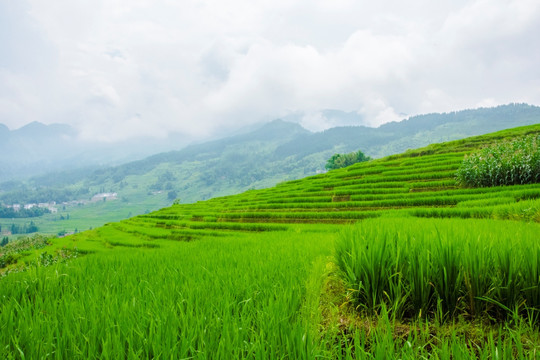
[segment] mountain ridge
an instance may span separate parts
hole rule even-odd
[[[70,213],[70,219],[91,219],[90,212],[97,214],[95,219],[77,223],[72,229],[100,225],[104,218],[113,221],[158,209],[171,204],[175,199],[187,204],[216,197],[236,194],[252,189],[267,188],[279,183],[325,172],[324,165],[333,154],[362,150],[366,155],[399,153],[411,148],[419,148],[428,144],[464,138],[468,134],[485,133],[523,125],[540,123],[540,107],[518,104],[485,109],[472,110],[443,114],[430,114],[412,118],[400,123],[389,123],[378,128],[356,127],[339,127],[316,133],[303,129],[299,124],[278,120],[257,127],[248,132],[204,143],[190,145],[180,150],[165,152],[117,166],[68,170],[32,178],[24,182],[0,183],[0,203],[5,205],[56,202],[65,206],[64,218]],[[68,227],[71,220],[42,225],[46,231],[55,233]],[[105,193],[117,193],[116,200],[87,204],[95,195]]]
[[[255,127],[251,131],[203,143],[188,145],[182,149],[164,152],[116,166],[64,172],[56,181],[59,186],[74,185],[87,188],[105,188],[113,192],[120,191],[119,185],[129,177],[153,175],[152,186],[145,184],[149,192],[159,190],[158,178],[168,171],[175,174],[176,182],[167,181],[163,186],[180,194],[183,200],[190,202],[271,185],[281,181],[294,179],[324,171],[325,162],[333,154],[339,152],[343,153],[360,150],[369,156],[376,158],[401,152],[436,142],[453,140],[518,126],[540,123],[540,107],[524,104],[510,104],[496,107],[465,110],[441,114],[436,113],[414,116],[402,121],[384,124],[377,128],[362,126],[337,127],[318,132],[311,132],[300,125],[280,119]],[[52,174],[39,177],[35,177],[27,182],[28,187],[54,186],[56,176]],[[0,182],[0,191],[8,191]],[[60,179],[69,179],[70,184]],[[34,123],[31,127],[40,126]]]

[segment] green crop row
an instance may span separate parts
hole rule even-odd
[[[443,221],[380,219],[344,231],[336,244],[336,260],[352,293],[356,306],[363,311],[372,314],[379,312],[383,306],[391,312],[396,319],[415,319],[421,317],[443,320],[464,316],[474,318],[505,320],[514,316],[521,316],[540,324],[540,243],[536,240],[540,226],[520,223],[500,223],[481,221],[469,222],[454,220]]]
[[[176,244],[166,249],[137,247],[126,247],[106,256],[86,256],[71,262],[48,267],[36,266],[23,273],[12,274],[0,281],[0,321],[2,328],[0,335],[0,359],[38,359],[43,358],[66,359],[177,359],[282,358],[286,356],[325,356],[325,349],[317,347],[316,338],[306,327],[304,317],[299,316],[306,292],[306,284],[313,260],[330,250],[327,238],[313,233],[308,240],[300,236],[284,238],[273,233],[256,238],[225,238]]]
[[[488,207],[497,205],[514,203],[517,200],[513,197],[507,196],[498,196],[496,197],[490,197],[464,201],[458,203],[456,207]]]
[[[409,183],[408,187],[412,189],[427,188],[440,188],[453,187],[456,185],[456,181],[452,179],[453,180],[448,180],[428,181]]]
[[[417,208],[409,211],[412,216],[421,217],[448,218],[489,218],[515,220],[531,221],[540,222],[540,200],[534,199],[521,201],[514,203],[503,203],[499,205],[494,204],[490,206],[480,207],[468,207],[442,208]]]
[[[275,231],[284,231],[288,229],[286,226],[274,225],[262,224],[240,223],[234,223],[218,222],[216,223],[204,223],[190,224],[189,227],[193,229],[209,229],[222,230],[245,231],[252,232]],[[220,220],[218,217],[218,221]]]
[[[332,202],[332,197],[326,196],[325,197],[319,196],[312,196],[308,197],[294,197],[280,198],[276,198],[268,199],[265,203],[271,204],[288,203],[327,203]]]
[[[401,190],[391,189],[388,191],[368,190],[366,195],[363,191],[359,191],[362,195],[351,195],[352,191],[334,191],[335,195],[331,198],[319,197],[309,197],[303,198],[299,196],[293,196],[289,198],[272,198],[266,201],[262,201],[240,204],[229,207],[229,209],[240,208],[246,209],[281,208],[288,204],[293,208],[307,208],[311,207],[315,208],[329,206],[348,206],[350,205],[329,205],[328,202],[338,196],[343,200],[346,195],[350,201],[357,202],[364,202],[385,200],[390,201],[402,202],[407,200],[426,198],[441,198],[441,202],[445,199],[451,198],[457,201],[464,201],[479,198],[508,197],[512,196],[517,200],[533,199],[540,197],[540,187],[536,186],[515,186],[513,187],[500,187],[495,190],[483,188],[478,189],[470,188],[452,189],[450,190],[442,188],[438,191],[415,192],[411,192],[406,189]],[[378,206],[378,204],[366,204],[365,206]],[[354,204],[349,206],[363,206],[362,204]],[[435,205],[440,200],[434,200]],[[423,201],[419,200],[419,206]]]
[[[336,186],[330,187],[328,191],[341,191],[356,190],[379,189],[383,191],[395,189],[402,189],[406,187],[408,183],[405,181],[397,182],[399,181],[383,181],[371,183],[367,182],[359,181],[344,184],[340,182],[333,184]]]
[[[238,219],[249,219],[253,220],[260,219],[274,220],[287,219],[309,220],[314,219],[342,219],[346,220],[357,219],[362,219],[380,216],[380,212],[366,211],[359,212],[355,211],[332,211],[328,212],[323,211],[319,212],[253,212],[231,213],[221,213],[219,219],[225,219],[229,220]]]
[[[456,174],[458,181],[465,185],[478,187],[519,184],[537,183],[540,182],[540,160],[539,135],[531,135],[526,137],[498,143],[474,153],[466,157]]]
[[[337,190],[333,191],[333,195],[339,196],[346,195],[362,195],[385,194],[398,194],[405,193],[409,191],[409,189],[404,187],[379,188],[349,188],[345,189],[341,187]]]
[[[394,208],[420,206],[444,206],[455,205],[462,201],[465,201],[476,198],[482,198],[482,195],[454,195],[440,196],[427,193],[426,196],[405,197],[374,200],[359,201],[355,200],[327,203],[328,202],[318,203],[311,202],[307,203],[273,203],[261,204],[256,206],[243,208],[246,210],[269,210],[286,209],[290,210],[305,209],[314,209],[330,211],[334,209],[342,209],[347,208],[351,209],[374,208]]]
[[[381,176],[388,176],[403,175],[419,173],[423,173],[444,172],[453,170],[454,171],[458,169],[461,163],[451,165],[438,165],[426,167],[412,168],[390,169],[381,173]]]

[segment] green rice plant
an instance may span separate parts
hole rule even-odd
[[[463,185],[477,187],[520,184],[536,183],[540,182],[540,160],[539,135],[530,135],[522,138],[496,143],[477,152],[473,153],[465,158],[461,166],[456,173],[457,181]]]
[[[536,252],[533,248],[526,254],[529,261],[525,262],[522,269],[524,278],[528,279],[528,282],[524,284],[524,288],[522,291],[525,305],[532,304],[540,304],[540,249],[536,248]],[[540,305],[531,306],[526,307],[527,317],[532,325],[540,321]]]
[[[519,220],[540,222],[540,200],[526,200],[504,205],[495,206],[491,208],[492,216],[497,219],[502,219]]]
[[[536,199],[540,197],[540,188],[535,188],[537,189],[523,189],[522,191],[518,192],[513,197],[517,200],[515,201]]]
[[[466,296],[463,300],[467,303],[468,315],[471,317],[481,316],[486,313],[490,306],[487,302],[479,297],[491,294],[493,287],[492,271],[496,268],[492,246],[489,242],[483,243],[470,241],[463,245],[467,247],[465,254],[473,254],[475,255],[462,258],[464,290]]]
[[[414,316],[420,318],[426,318],[429,312],[433,307],[434,298],[435,293],[433,284],[430,283],[430,279],[433,278],[431,262],[431,254],[428,247],[422,246],[421,242],[417,241],[410,236],[406,236],[402,241],[404,241],[403,245],[409,249],[409,254],[415,254],[415,256],[407,256],[406,261],[406,272],[404,276],[406,280],[409,290],[408,299],[410,312],[408,316]]]
[[[408,193],[410,189],[403,187],[398,188],[389,188],[367,189],[359,189],[357,190],[349,188],[350,189],[342,188],[338,188],[340,189],[333,192],[337,196],[351,195],[352,196],[362,195],[385,194],[399,194]]]
[[[456,185],[456,181],[452,179],[452,180],[427,181],[421,182],[417,182],[409,184],[408,187],[411,189],[433,188],[441,188],[452,187]]]
[[[383,176],[393,176],[420,173],[446,172],[451,170],[455,171],[459,168],[460,164],[444,165],[440,165],[438,164],[434,166],[423,167],[415,168],[404,168],[397,170],[389,170],[382,173]]]
[[[218,222],[216,223],[209,223],[191,224],[188,226],[192,229],[218,229],[222,230],[245,231],[252,232],[275,231],[284,231],[288,229],[286,226],[275,225],[261,224],[252,224],[234,223]]]
[[[273,222],[282,222],[283,220],[292,222],[296,222],[295,219],[299,222],[312,220],[314,222],[326,220],[357,220],[381,216],[381,212],[367,211],[360,212],[356,211],[326,211],[314,212],[308,211],[306,212],[254,212],[224,213],[220,215],[220,219],[217,221],[222,221],[226,220],[231,221],[237,220],[242,222],[244,220],[254,222],[262,221]]]
[[[490,218],[492,215],[493,210],[491,208],[475,207],[471,207],[469,208],[416,208],[409,211],[410,215],[415,217],[436,218],[460,218],[464,219],[475,218],[477,219]]]
[[[376,247],[370,241],[375,237],[374,228],[369,228],[357,238],[357,234],[352,230],[345,230],[342,234],[340,240],[336,245],[336,260],[339,267],[344,273],[353,290],[357,306],[371,314],[374,314],[380,311],[381,307],[385,302],[385,294],[389,293],[390,283],[395,280],[398,275],[395,271],[396,260],[392,251],[394,248],[392,240],[387,237],[383,237]]]
[[[375,177],[367,179],[363,179],[363,181],[372,183],[381,182],[397,182],[419,180],[425,180],[446,179],[450,179],[455,175],[455,171],[447,170],[445,171],[421,172],[414,172],[401,175],[393,175],[385,176],[384,174],[379,177]]]
[[[35,359],[46,357],[62,359],[138,359],[142,358],[251,359],[291,358],[302,359],[325,357],[325,346],[319,346],[302,316],[307,278],[314,260],[329,253],[331,245],[328,233],[311,233],[308,239],[303,234],[284,236],[277,233],[266,233],[251,237],[210,238],[188,243],[176,243],[166,248],[125,248],[99,256],[86,256],[68,263],[56,264],[46,268],[36,266],[23,273],[12,274],[0,280],[0,321],[2,328],[0,335],[0,359],[18,358]]]
[[[366,314],[377,314],[384,307],[399,319],[415,319],[419,317],[428,317],[444,321],[462,316],[492,319],[504,321],[519,316],[538,320],[540,283],[538,264],[540,245],[537,241],[538,224],[504,223],[492,221],[449,220],[443,221],[382,218],[364,222],[342,233],[335,246],[336,262],[353,294],[356,307]]]
[[[437,299],[441,301],[441,308],[443,312],[443,316],[455,317],[456,313],[462,293],[461,285],[464,280],[462,272],[460,268],[460,260],[463,255],[461,246],[456,246],[450,242],[446,234],[442,235],[438,232],[438,237],[431,241],[438,242],[432,248],[432,272],[433,276],[430,280],[434,287]]]
[[[461,201],[457,204],[457,207],[484,207],[498,205],[506,204],[510,204],[515,202],[515,198],[507,196],[501,196],[499,197],[482,198],[478,199]]]
[[[319,196],[313,196],[309,197],[302,197],[282,198],[272,199],[267,201],[268,204],[287,203],[304,203],[325,202],[332,202],[332,197],[326,196],[325,197]]]
[[[493,291],[491,295],[481,298],[496,305],[494,315],[500,317],[509,316],[515,311],[519,311],[521,304],[522,297],[520,293],[521,289],[525,288],[523,282],[524,280],[520,271],[522,267],[520,256],[524,254],[517,248],[507,252],[498,252],[495,257],[495,266],[492,270],[497,274],[494,278]]]
[[[351,168],[353,167],[348,168],[346,172],[338,173],[334,175],[335,178],[340,179],[344,179],[352,177],[358,177],[368,175],[379,174],[387,168],[388,164],[384,164],[387,166],[363,166],[359,168]],[[364,164],[368,165],[369,163]]]

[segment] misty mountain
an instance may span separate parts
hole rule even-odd
[[[315,173],[319,170],[320,159],[313,161],[305,159],[292,163],[287,159],[276,159],[274,155],[277,148],[300,137],[311,133],[297,124],[276,120],[251,132],[205,143],[188,146],[181,150],[157,154],[141,160],[113,167],[98,170],[84,180],[91,186],[122,182],[128,177],[153,175],[156,182],[147,189],[155,191],[173,189],[182,193],[182,199],[193,201],[243,190],[253,187],[263,187],[285,179],[296,178]],[[164,174],[176,180],[166,180],[164,184],[159,184],[159,177]]]
[[[38,122],[33,122],[15,130],[10,130],[4,125],[0,123],[0,182],[12,179],[20,179],[60,170],[116,165],[143,158],[159,152],[182,148],[189,142],[180,134],[172,134],[167,139],[138,138],[116,143],[82,140],[76,130],[69,125],[61,124],[46,125]]]
[[[417,148],[431,143],[466,137],[518,126],[540,123],[540,107],[514,104],[487,109],[468,110],[444,114],[431,114],[412,117],[404,121],[386,124],[378,128],[355,126],[335,127],[322,132],[309,132],[296,123],[279,120],[221,139],[187,146],[180,150],[166,152],[116,166],[86,167],[75,168],[72,164],[61,171],[54,171],[22,181],[0,182],[0,205],[44,203],[56,202],[56,212],[32,219],[42,231],[54,234],[99,226],[106,222],[119,220],[168,206],[176,199],[184,203],[237,193],[256,188],[270,187],[281,181],[292,180],[323,172],[326,160],[334,154],[361,150],[368,155],[376,157],[401,152],[409,148]],[[51,143],[61,133],[70,138],[69,127],[45,127],[35,124],[21,132],[26,139],[37,133],[49,134],[41,139],[38,148]],[[0,126],[0,138],[8,137],[12,144],[18,135]],[[6,227],[13,223],[13,219],[0,219],[0,225]],[[147,143],[141,142],[138,147],[148,148]],[[31,146],[25,152],[31,153]],[[26,219],[20,219],[23,226]],[[69,148],[63,150],[70,154]]]
[[[301,157],[320,152],[333,148],[338,148],[343,152],[352,152],[360,149],[367,155],[376,158],[402,152],[409,149],[425,146],[431,143],[454,140],[487,133],[509,128],[534,124],[540,122],[540,107],[523,104],[512,104],[491,108],[484,108],[439,114],[439,113],[415,116],[399,122],[392,122],[384,124],[377,128],[361,126],[349,126],[335,127],[322,132],[306,134],[277,148],[275,154],[276,158],[292,156]],[[352,113],[347,113],[349,120]]]
[[[311,133],[297,124],[276,120],[249,132],[201,144],[191,145],[181,150],[162,153],[140,160],[117,166],[92,169],[67,170],[34,177],[24,182],[12,181],[0,183],[0,203],[6,204],[21,203],[34,203],[52,201],[61,202],[78,199],[83,193],[85,198],[100,192],[116,192],[133,202],[144,202],[144,199],[163,192],[175,192],[185,201],[193,201],[218,195],[223,195],[254,187],[264,187],[287,178],[296,178],[315,173],[319,167],[320,160],[313,161],[305,159],[292,163],[287,159],[272,160],[277,147],[303,135]],[[164,206],[170,203],[171,199],[167,199],[159,205]]]
[[[447,113],[415,116],[399,122],[391,122],[376,128],[361,126],[342,126],[315,133],[306,130],[297,124],[281,120],[276,120],[248,133],[187,147],[181,150],[158,154],[142,160],[102,171],[115,179],[120,179],[125,175],[143,174],[161,164],[169,163],[178,165],[187,162],[198,162],[201,172],[213,179],[212,173],[226,174],[238,170],[238,177],[227,176],[232,182],[237,181],[245,185],[252,182],[241,180],[247,178],[261,180],[269,176],[273,178],[278,174],[282,180],[324,171],[325,162],[334,153],[361,150],[367,155],[376,158],[402,152],[410,148],[417,148],[436,142],[448,141],[519,126],[534,124],[540,122],[540,107],[523,104],[512,104],[491,108],[485,108]],[[342,112],[346,122],[351,120],[351,113]],[[338,111],[333,109],[332,116],[337,117]]]
[[[162,153],[117,166],[89,170],[67,171],[36,177],[24,183],[24,192],[19,190],[18,195],[38,193],[44,188],[60,188],[69,186],[77,195],[76,189],[84,189],[84,193],[92,194],[102,191],[125,193],[129,200],[138,201],[159,192],[168,192],[181,198],[183,202],[191,202],[217,196],[236,193],[250,189],[270,186],[282,181],[295,179],[322,172],[327,159],[335,153],[342,153],[360,150],[371,157],[380,157],[427,145],[431,143],[452,140],[540,122],[540,107],[523,104],[511,104],[492,108],[485,108],[440,114],[430,114],[412,117],[404,121],[388,123],[376,128],[360,126],[335,127],[322,132],[313,133],[294,123],[281,120],[276,120],[249,132],[209,142],[188,146],[181,150]],[[17,183],[0,183],[0,201],[16,200]],[[66,133],[68,128],[55,128],[49,133]],[[5,136],[5,129],[0,131],[0,136]],[[171,200],[164,199],[164,206]],[[24,131],[31,132],[35,130],[31,128]]]

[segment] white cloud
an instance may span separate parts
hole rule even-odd
[[[144,134],[163,136],[169,131],[179,131],[198,138],[221,133],[225,129],[269,120],[292,113],[305,112],[302,123],[314,130],[336,125],[321,112],[324,108],[358,112],[364,124],[376,126],[388,121],[399,120],[401,113],[414,114],[520,101],[540,104],[540,42],[536,39],[540,29],[540,5],[536,0],[408,1],[389,0],[378,2],[339,0],[251,0],[196,0],[169,1],[133,0],[55,1],[25,0],[24,5],[1,4],[0,10],[18,21],[13,23],[0,20],[0,33],[9,33],[11,37],[0,37],[4,58],[0,63],[0,122],[15,128],[33,120],[71,123],[83,131],[84,136],[111,140]],[[26,48],[39,49],[39,62],[30,56]],[[15,64],[26,58],[24,70]]]

